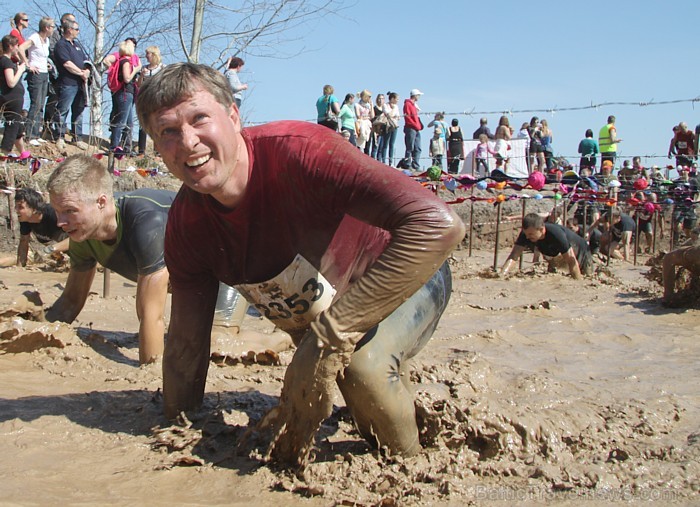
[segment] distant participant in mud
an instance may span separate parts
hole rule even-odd
[[[636,229],[634,218],[616,208],[605,213],[595,222],[591,225],[591,229],[595,229],[600,224],[604,225],[606,229],[600,240],[600,252],[613,258],[621,260],[630,261],[631,257],[632,240]]]
[[[700,276],[700,245],[698,245],[698,230],[694,229],[689,245],[683,246],[668,253],[663,258],[663,281],[664,293],[662,303],[665,306],[674,307],[682,304],[675,293],[676,271],[676,267],[682,267],[688,270],[695,276]]]
[[[142,189],[114,196],[112,177],[96,159],[83,155],[74,155],[59,164],[50,177],[47,185],[51,204],[56,211],[57,223],[70,237],[69,254],[71,265],[65,288],[62,294],[46,314],[47,320],[71,323],[84,307],[95,275],[98,263],[137,283],[136,309],[139,320],[139,359],[142,364],[152,362],[162,355],[164,336],[164,309],[168,288],[168,271],[165,265],[163,250],[164,233],[169,209],[176,193],[162,190]]]
[[[15,209],[20,225],[20,239],[17,254],[17,266],[26,266],[31,236],[32,232],[41,245],[46,245],[42,253],[49,254],[53,252],[67,252],[69,243],[68,236],[57,224],[56,213],[50,205],[46,203],[40,193],[32,189],[22,188],[15,193]]]
[[[447,257],[464,236],[464,224],[443,202],[406,176],[363,154],[327,127],[301,122],[279,122],[243,129],[229,85],[221,74],[204,65],[184,63],[166,67],[143,86],[136,111],[171,173],[184,182],[171,210],[165,241],[166,259],[172,282],[172,312],[163,364],[165,413],[169,418],[202,405],[209,360],[209,339],[219,280],[238,289],[264,316],[292,335],[298,347],[286,373],[280,404],[261,421],[277,435],[270,449],[273,458],[288,464],[304,465],[320,423],[331,414],[333,386],[337,382],[362,436],[391,452],[412,455],[420,450],[413,395],[408,385],[407,363],[429,340],[448,301],[452,287]]]
[[[585,240],[573,231],[558,224],[546,222],[543,217],[535,213],[529,213],[522,220],[522,230],[516,241],[512,250],[501,269],[501,275],[505,277],[515,261],[519,259],[527,248],[535,248],[541,252],[549,262],[550,269],[553,269],[559,265],[564,264],[568,265],[569,272],[574,279],[582,279],[582,275],[591,275],[593,271],[593,261],[588,245]]]

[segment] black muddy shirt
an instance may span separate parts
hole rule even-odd
[[[44,204],[39,210],[42,214],[42,220],[38,223],[20,222],[20,235],[27,235],[34,233],[35,237],[40,243],[45,244],[51,241],[59,242],[69,236],[57,225],[57,217],[53,208],[49,204]]]
[[[81,242],[70,241],[69,254],[72,269],[79,271],[86,271],[93,268],[97,262],[130,280],[137,281],[138,275],[147,275],[165,268],[164,253],[164,239],[168,213],[176,193],[164,190],[148,189],[140,189],[131,192],[115,194],[116,217],[118,226],[116,241],[112,244],[96,240],[88,240]]]
[[[529,241],[522,230],[515,243],[516,245],[527,248],[537,248],[544,255],[548,257],[554,257],[567,252],[569,248],[573,248],[573,252],[579,263],[579,266],[583,265],[588,249],[588,245],[585,240],[573,231],[558,224],[549,223],[545,223],[545,234],[543,238],[536,242]]]

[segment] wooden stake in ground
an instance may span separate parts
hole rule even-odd
[[[527,199],[522,198],[524,199],[521,199],[522,203],[521,218],[521,225],[526,213],[526,211]],[[522,272],[523,262],[523,256],[521,253],[519,260],[519,270],[521,270]]]
[[[474,224],[474,200],[472,199],[470,209],[470,218],[469,241],[469,257],[473,256],[472,255],[473,238]],[[472,198],[474,193],[474,189],[472,186],[471,193]]]
[[[103,298],[107,298],[110,297],[111,281],[110,276],[111,270],[107,268],[104,268],[103,289]]]
[[[637,258],[639,246],[640,229],[639,228],[639,211],[638,208],[635,214],[636,224],[635,234],[634,253],[634,260],[633,265],[637,266]]]
[[[498,201],[497,206],[497,216],[496,223],[495,240],[494,257],[494,261],[493,268],[495,272],[498,268],[498,257],[499,249],[500,233],[501,213],[502,203]]]

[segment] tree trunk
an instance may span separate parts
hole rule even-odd
[[[200,53],[202,37],[202,32],[205,4],[205,0],[196,0],[195,5],[190,53],[188,59],[191,63],[198,63]]]

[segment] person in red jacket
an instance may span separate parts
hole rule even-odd
[[[405,123],[404,130],[406,151],[402,164],[405,168],[420,169],[421,141],[420,131],[424,128],[419,116],[420,109],[417,105],[417,101],[423,93],[417,89],[412,89],[410,93],[410,98],[405,100],[403,110]]]

